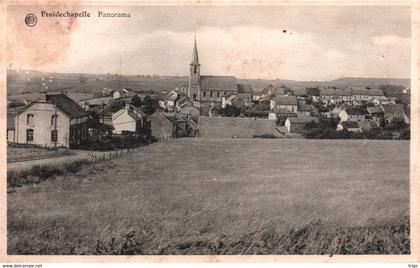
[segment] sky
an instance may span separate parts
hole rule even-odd
[[[329,80],[342,77],[365,77],[410,78],[410,45],[411,35],[410,8],[393,6],[336,7],[328,6],[267,6],[263,7],[249,6],[154,7],[72,6],[17,6],[8,8],[8,67],[14,69],[27,69],[56,72],[119,73],[121,60],[121,73],[128,75],[144,75],[151,74],[184,76],[189,74],[194,39],[196,35],[202,75],[230,75],[242,78],[307,80]],[[41,17],[41,10],[50,11],[90,12],[92,17],[74,19]],[[97,18],[97,11],[130,13],[130,18]],[[33,28],[24,24],[24,17],[29,13],[35,14],[39,20]]]

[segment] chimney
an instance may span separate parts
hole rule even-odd
[[[39,92],[41,93],[41,99],[39,100],[43,101],[47,101],[47,93],[48,92],[44,91]]]

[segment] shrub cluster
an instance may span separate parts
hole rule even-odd
[[[93,150],[104,151],[137,147],[141,145],[146,143],[146,139],[133,136],[113,136],[107,137],[102,138],[92,139],[83,143],[78,146],[79,149]]]
[[[88,160],[80,160],[69,163],[66,163],[62,165],[36,165],[27,170],[19,171],[7,171],[7,188],[15,187],[19,187],[26,184],[37,184],[45,180],[68,173],[75,173],[81,170],[82,168],[90,163]]]

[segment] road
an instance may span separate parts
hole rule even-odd
[[[10,170],[17,171],[28,169],[35,165],[56,164],[73,162],[79,160],[88,159],[92,160],[93,159],[89,154],[89,150],[70,150],[76,154],[64,156],[49,158],[33,160],[20,162],[10,163],[7,164],[7,170],[10,171]],[[108,156],[110,152],[100,152],[96,151],[92,152],[98,159],[102,158],[104,154]]]

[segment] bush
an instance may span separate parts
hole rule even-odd
[[[86,160],[80,160],[62,165],[57,166],[51,165],[36,165],[28,170],[18,171],[11,171],[7,172],[7,187],[19,187],[26,184],[37,184],[53,177],[63,175],[67,173],[75,173],[81,170],[85,166],[89,164],[90,162]]]

